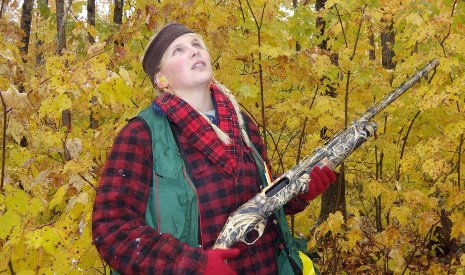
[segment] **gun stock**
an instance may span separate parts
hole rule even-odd
[[[327,165],[333,169],[338,165],[368,139],[368,137],[373,135],[377,128],[377,124],[370,120],[377,114],[430,72],[439,65],[439,61],[433,60],[430,62],[397,88],[391,92],[376,104],[367,110],[361,117],[354,121],[345,129],[339,132],[324,144],[316,149],[309,155],[302,160],[298,164],[282,175],[231,214],[212,248],[228,248],[237,242],[241,241],[249,245],[254,243],[263,233],[267,219],[272,213],[281,207],[293,198],[300,194],[308,191],[308,177],[301,177],[305,174],[308,174],[316,165],[320,166]],[[247,238],[251,232],[256,232],[258,237],[251,239]]]

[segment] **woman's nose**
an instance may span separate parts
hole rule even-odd
[[[191,55],[192,57],[199,56],[200,56],[200,49],[196,48],[193,47],[191,51]]]

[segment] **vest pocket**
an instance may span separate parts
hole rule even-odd
[[[170,233],[180,240],[185,233],[184,232],[186,225],[188,216],[186,216],[189,207],[188,202],[188,197],[185,182],[159,177],[158,192],[158,205],[160,220],[160,231],[163,233]]]

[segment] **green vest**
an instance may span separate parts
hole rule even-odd
[[[150,189],[146,211],[146,223],[161,233],[169,233],[181,241],[187,243],[190,247],[195,247],[199,245],[199,226],[198,199],[195,192],[195,188],[187,173],[168,122],[165,116],[156,115],[150,106],[137,115],[146,122],[150,129],[152,141],[153,163],[153,184]]]
[[[146,223],[161,233],[170,233],[181,241],[186,243],[193,247],[199,246],[199,218],[198,199],[192,182],[186,172],[185,166],[174,138],[167,117],[155,114],[150,105],[137,115],[147,123],[150,129],[152,140],[153,164],[153,184],[150,189],[146,212]],[[303,266],[297,250],[306,251],[306,242],[294,238],[289,231],[283,208],[275,212],[279,226],[292,258],[293,258],[301,270]],[[279,274],[294,274],[284,250],[277,249],[276,259],[278,264]],[[252,144],[253,156],[262,179],[262,186],[266,186],[266,179],[263,160]]]

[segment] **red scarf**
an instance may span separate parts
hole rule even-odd
[[[179,97],[169,93],[163,93],[155,99],[156,102],[164,112],[170,121],[176,124],[181,130],[182,134],[190,141],[192,146],[199,150],[204,156],[224,169],[227,173],[232,174],[236,168],[238,160],[237,152],[240,147],[241,137],[238,120],[233,107],[229,99],[223,94],[219,90],[214,84],[211,87],[212,100],[216,102],[216,111],[218,122],[218,127],[230,137],[231,141],[231,145],[226,145],[220,140],[205,118],[200,115],[193,107]]]

